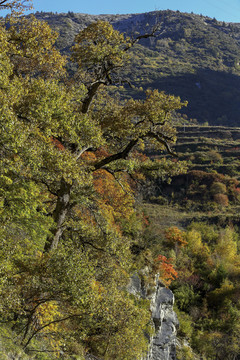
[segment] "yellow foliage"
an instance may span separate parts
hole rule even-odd
[[[12,59],[12,63],[14,64],[14,71],[18,74],[39,76],[39,74],[49,77],[62,74],[65,72],[64,68],[66,64],[66,59],[53,47],[59,34],[53,31],[47,23],[38,20],[33,16],[21,18],[21,23],[18,19],[10,18],[11,26],[8,31],[8,35],[11,40],[9,43],[9,54],[13,53],[15,55]]]
[[[110,23],[103,21],[98,21],[93,23],[83,30],[76,36],[75,41],[76,43],[73,48],[73,57],[78,63],[82,68],[87,67],[88,69],[97,64],[102,64],[102,66],[111,63],[112,66],[122,66],[124,62],[128,56],[124,50],[129,44],[129,39],[125,39],[124,35],[118,31],[113,29],[112,25]]]
[[[203,247],[201,235],[199,232],[193,229],[193,230],[187,232],[186,236],[188,244],[188,246],[191,250],[192,252],[196,253]]]
[[[220,235],[218,242],[215,248],[215,255],[223,260],[231,262],[236,258],[237,252],[237,243],[234,239],[233,236],[233,232],[230,228],[226,228]]]
[[[103,286],[99,281],[95,280],[94,279],[91,283],[91,287],[97,300],[101,300],[102,296],[102,293],[106,291]]]
[[[54,352],[55,352],[55,356],[59,357],[60,353],[59,353],[62,342],[56,340],[54,335],[59,332],[61,331],[62,327],[63,326],[61,322],[54,322],[60,318],[61,314],[59,310],[59,307],[56,301],[48,301],[38,306],[35,313],[35,319],[34,324],[35,330],[42,329],[39,331],[45,335],[48,339]]]

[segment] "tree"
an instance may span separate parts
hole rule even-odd
[[[17,14],[21,14],[22,12],[26,10],[30,10],[32,7],[31,2],[32,4],[32,0],[1,0],[0,3],[0,10],[3,9],[7,10],[10,9],[12,13],[13,12],[17,12]]]
[[[148,327],[149,313],[145,302],[131,297],[126,288],[133,266],[131,251],[132,239],[125,230],[126,224],[135,213],[133,190],[131,186],[135,173],[144,167],[157,170],[163,168],[163,164],[148,159],[141,163],[134,152],[144,144],[172,154],[171,145],[175,140],[175,132],[170,114],[184,105],[180,99],[157,91],[147,91],[145,100],[119,100],[115,88],[110,86],[117,81],[117,71],[124,65],[128,50],[132,43],[107,23],[99,22],[92,24],[77,36],[73,52],[79,68],[75,79],[69,79],[64,71],[66,61],[53,46],[56,36],[45,23],[41,23],[33,17],[26,19],[12,17],[8,28],[0,27],[1,65],[0,80],[1,163],[0,172],[0,213],[2,225],[0,235],[1,276],[0,291],[1,296],[0,311],[5,321],[9,323],[26,351],[38,351],[40,345],[37,340],[44,338],[48,347],[54,347],[55,355],[61,351],[68,355],[89,351],[105,359],[138,359],[146,348],[146,340],[142,331]],[[119,337],[124,345],[119,349]],[[175,172],[182,167],[175,164]]]

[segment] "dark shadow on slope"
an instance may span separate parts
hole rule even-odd
[[[240,126],[240,77],[229,73],[207,70],[200,70],[194,74],[188,74],[188,73],[177,76],[160,77],[153,82],[149,83],[147,87],[156,88],[170,94],[180,96],[182,100],[187,100],[188,104],[187,108],[183,108],[182,112],[187,114],[189,118],[196,118],[200,123],[208,121],[210,125]]]

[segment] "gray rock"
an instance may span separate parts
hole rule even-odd
[[[176,314],[173,310],[174,296],[172,292],[167,288],[156,278],[156,282],[155,291],[148,291],[144,286],[140,278],[137,274],[134,274],[128,287],[128,291],[136,296],[139,296],[150,299],[151,305],[152,320],[154,328],[154,335],[150,339],[149,346],[149,350],[146,358],[140,360],[176,360],[177,329],[179,324]]]
[[[179,324],[177,317],[174,311],[173,312],[174,297],[173,293],[168,289],[161,285],[162,284],[157,280],[156,290],[151,299],[151,303],[152,319],[154,324],[155,330],[155,335],[150,339],[149,352],[146,360],[176,360],[176,342],[177,328]]]

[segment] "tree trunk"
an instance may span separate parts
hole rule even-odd
[[[81,113],[86,114],[88,111],[91,103],[93,99],[96,94],[98,89],[103,82],[102,81],[98,81],[94,83],[89,87],[87,96],[86,97],[83,101]]]
[[[63,231],[63,225],[66,218],[67,213],[68,213],[70,201],[71,185],[68,183],[62,178],[58,195],[56,207],[53,214],[53,217],[55,224],[54,228],[51,231],[53,236],[49,236],[45,244],[44,251],[47,252],[57,248],[60,239]]]

